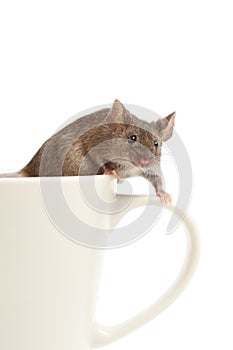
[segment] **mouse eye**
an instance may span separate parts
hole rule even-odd
[[[132,135],[128,138],[128,142],[131,143],[132,143],[136,142],[137,138],[137,136],[136,135]]]
[[[157,141],[154,141],[154,145],[157,149],[158,145],[159,145]]]

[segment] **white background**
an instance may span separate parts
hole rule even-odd
[[[166,311],[156,319],[136,332],[111,345],[105,349],[154,349],[167,350],[172,348],[187,349],[207,348],[216,349],[232,349],[233,286],[231,282],[233,266],[232,193],[232,174],[230,167],[232,156],[232,85],[233,80],[232,61],[232,13],[230,1],[130,1],[50,1],[0,1],[0,171],[17,170],[26,164],[42,143],[64,122],[78,112],[93,106],[110,102],[117,98],[123,102],[141,105],[165,116],[173,110],[177,111],[176,129],[186,145],[192,162],[194,181],[192,200],[189,211],[195,219],[202,237],[202,254],[198,269],[191,283],[179,299]],[[128,247],[108,252],[98,308],[99,319],[103,322],[110,323],[121,321],[147,305],[167,282],[165,277],[178,263],[182,253],[175,249],[179,240],[175,234],[168,236],[151,232],[143,239]],[[160,254],[162,261],[157,261],[159,254],[166,246],[165,241],[168,245],[168,253]],[[164,247],[158,248],[156,238]],[[164,176],[169,180],[169,173]],[[173,194],[173,187],[168,191]]]

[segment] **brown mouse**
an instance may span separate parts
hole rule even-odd
[[[157,194],[164,203],[171,203],[171,196],[163,190],[162,185],[160,166],[160,162],[162,142],[167,140],[172,136],[175,116],[175,112],[162,119],[148,123],[131,114],[123,105],[120,101],[115,100],[111,108],[106,108],[82,117],[76,120],[56,133],[45,142],[27,165],[17,173],[8,176],[36,177],[41,176],[73,176],[110,174],[119,179],[135,176],[142,176],[151,182],[154,187]]]

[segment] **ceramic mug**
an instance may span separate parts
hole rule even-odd
[[[171,205],[166,208],[181,217],[186,232],[187,244],[186,258],[180,273],[170,288],[152,305],[124,323],[109,327],[99,324],[95,319],[95,308],[104,250],[95,248],[105,248],[115,242],[114,229],[121,218],[132,209],[141,206],[161,208],[159,200],[154,197],[117,195],[115,190],[116,182],[111,176],[100,176],[49,178],[0,178],[0,349],[17,350],[88,350],[108,344],[126,335],[152,319],[171,304],[183,290],[191,279],[197,263],[199,254],[199,244],[197,231],[192,221]],[[90,243],[96,233],[98,237],[92,247]],[[69,209],[59,200],[62,196]],[[92,201],[92,195],[101,199]],[[112,241],[105,243],[112,234]],[[85,242],[86,236],[90,241]],[[68,226],[73,219],[73,224]],[[95,196],[93,191],[94,184]]]

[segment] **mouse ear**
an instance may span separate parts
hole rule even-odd
[[[127,123],[126,122],[130,114],[120,101],[116,99],[113,104],[112,107],[107,115],[105,119],[106,124],[114,124],[115,128],[117,128],[117,124]],[[119,125],[118,125],[119,127],[121,126]]]
[[[166,141],[172,136],[174,127],[174,124],[176,113],[177,112],[173,112],[166,117],[162,119],[160,119],[155,122],[154,121],[151,123],[155,128],[160,137],[161,137],[162,141]]]

